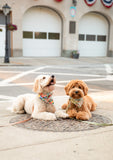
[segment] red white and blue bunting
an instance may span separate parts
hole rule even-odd
[[[101,0],[102,3],[105,7],[110,8],[113,4],[113,0]]]
[[[87,5],[90,6],[94,5],[95,4],[97,0],[84,0]]]

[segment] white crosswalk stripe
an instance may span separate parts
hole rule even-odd
[[[21,85],[21,87],[28,86],[33,86],[33,81],[30,81],[30,76],[32,76],[32,75],[36,77],[36,75],[38,76],[40,74],[48,74],[58,76],[62,76],[62,78],[58,80],[57,79],[56,87],[62,88],[63,89],[66,84],[72,80],[72,77],[75,77],[75,79],[78,79],[78,77],[82,80],[86,82],[93,82],[95,84],[97,82],[109,81],[113,81],[112,68],[109,64],[105,64],[103,68],[104,71],[102,75],[101,72],[97,72],[98,73],[96,74],[93,74],[96,73],[96,72],[81,72],[79,73],[73,72],[74,70],[74,68],[68,67],[61,67],[63,68],[56,66],[44,66],[33,68],[32,66],[31,68],[29,67],[28,66],[27,71],[22,71],[24,70],[19,71],[18,69],[16,70],[12,70],[15,68],[11,67],[9,71],[6,67],[6,70],[2,70],[1,69],[0,74],[8,74],[6,73],[16,74],[14,77],[14,75],[11,77],[0,81],[0,86],[2,90],[5,86],[7,90],[7,87],[18,87],[18,89]],[[12,96],[0,95],[0,99],[5,100],[12,100],[15,98]],[[101,89],[89,88],[90,92],[97,92],[101,91]],[[27,76],[29,76],[29,82],[25,81],[21,83],[21,79],[22,79]],[[19,82],[15,83],[12,82],[18,80],[19,78]],[[69,73],[69,71],[72,69],[72,72]],[[50,69],[50,72],[47,71]],[[55,70],[55,69],[57,69],[56,73]],[[51,71],[53,70],[54,72]],[[66,75],[66,80],[65,78]],[[101,74],[97,74],[99,73]]]

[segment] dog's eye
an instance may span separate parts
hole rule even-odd
[[[79,88],[80,89],[81,89],[80,85]]]
[[[46,79],[46,77],[43,77],[43,79]]]

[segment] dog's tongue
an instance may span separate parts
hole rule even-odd
[[[50,82],[50,85],[54,85],[54,81],[53,78]]]

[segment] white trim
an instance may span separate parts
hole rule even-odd
[[[6,35],[5,37],[6,31],[5,33],[6,29],[5,25],[1,25],[0,23],[0,27],[2,30],[2,32],[0,32],[0,57],[4,57],[5,55],[5,43]]]

